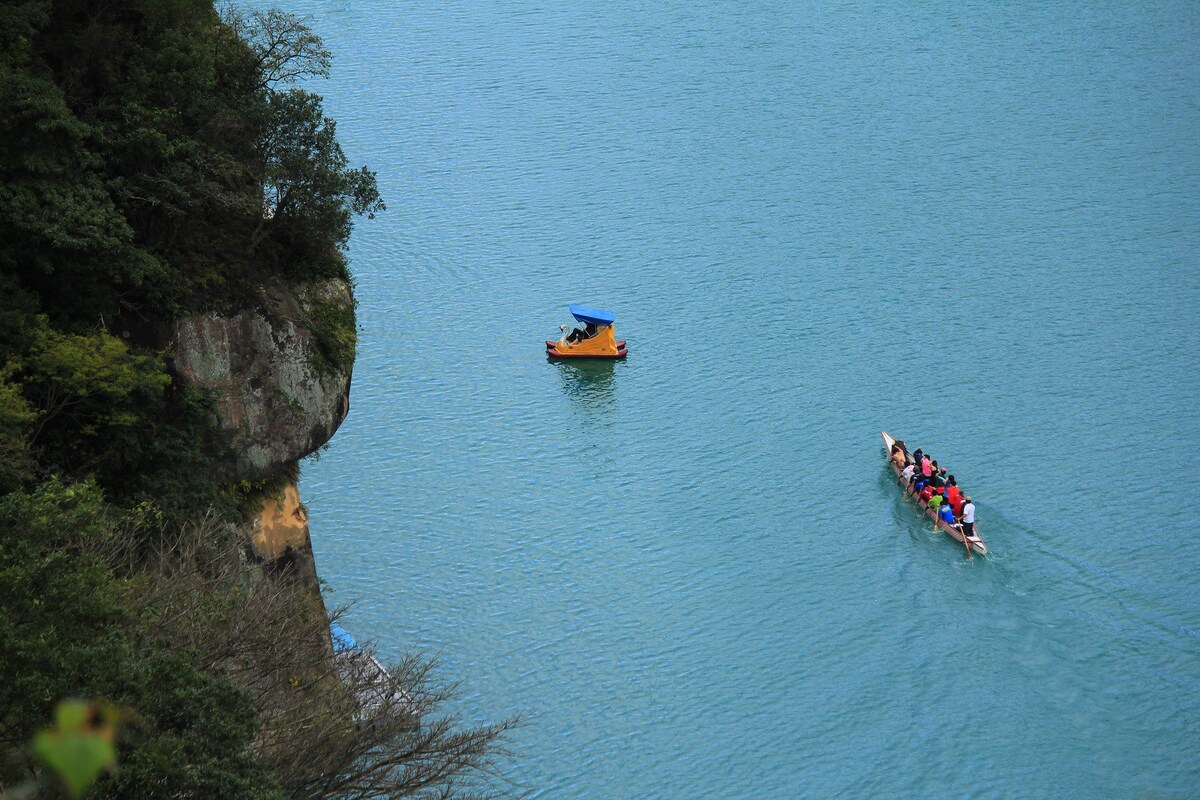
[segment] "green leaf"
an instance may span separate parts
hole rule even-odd
[[[57,706],[55,727],[39,732],[34,739],[34,752],[39,761],[59,778],[73,797],[81,797],[103,772],[115,768],[117,761],[113,741],[115,729],[114,723],[115,711],[81,701],[64,701]]]

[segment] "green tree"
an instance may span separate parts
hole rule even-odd
[[[102,426],[135,425],[139,417],[128,405],[129,398],[140,393],[156,397],[171,382],[160,360],[149,356],[135,354],[119,339],[103,331],[84,335],[62,333],[52,329],[43,318],[35,331],[34,341],[26,359],[27,382],[37,384],[35,395],[42,397],[38,423],[39,429],[61,415],[70,415],[73,407],[92,402],[96,407],[81,426],[84,433],[93,433]]]
[[[365,214],[370,218],[386,208],[378,193],[375,175],[365,167],[352,170],[337,140],[335,123],[324,115],[321,97],[301,89],[293,88],[284,91],[268,90],[266,113],[267,124],[259,146],[263,167],[263,214],[250,240],[250,248],[256,250],[269,235],[294,254],[298,247],[317,256],[326,256],[344,246],[350,235],[353,215]]]
[[[44,306],[60,321],[83,317],[93,324],[98,318],[114,318],[119,310],[119,295],[149,281],[163,278],[162,266],[152,255],[134,246],[135,231],[120,212],[105,186],[102,161],[89,147],[97,132],[72,114],[59,87],[44,74],[0,69],[0,219],[0,271],[21,277],[22,282],[44,298]]]
[[[37,419],[37,414],[23,396],[18,385],[8,382],[15,367],[12,363],[0,367],[0,493],[14,489],[32,475],[33,463],[29,448],[29,437],[32,424]]]
[[[249,240],[250,251],[257,251],[269,238],[282,252],[285,263],[301,264],[310,272],[313,265],[342,268],[336,253],[348,240],[354,215],[372,216],[386,207],[378,193],[376,176],[365,167],[352,170],[336,138],[334,121],[324,115],[321,96],[289,85],[300,80],[329,76],[332,56],[304,18],[274,8],[246,13],[229,4],[222,9],[222,18],[234,33],[245,40],[252,55],[253,87],[261,93],[263,103],[257,153],[261,186],[261,212]]]
[[[22,382],[25,398],[38,412],[30,436],[33,446],[68,473],[93,470],[111,456],[115,438],[124,430],[141,426],[147,411],[162,406],[164,391],[171,381],[160,358],[134,353],[123,341],[101,330],[86,334],[68,334],[55,330],[44,315],[35,319],[28,351],[9,361],[9,372]]]

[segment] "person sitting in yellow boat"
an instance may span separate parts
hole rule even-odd
[[[565,337],[565,342],[569,344],[592,338],[596,333],[598,329],[595,323],[589,322],[582,328],[575,328]]]
[[[571,304],[569,308],[572,314],[581,326],[567,333],[567,326],[561,326],[562,336],[558,341],[550,340],[546,342],[547,354],[551,359],[570,358],[624,358],[626,354],[625,341],[615,339],[614,326],[615,316],[612,312],[581,305]]]

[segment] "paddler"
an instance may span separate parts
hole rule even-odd
[[[953,475],[949,475],[947,481],[945,492],[946,499],[956,511],[956,513],[960,513],[963,497],[961,490],[957,486],[956,480]]]
[[[947,469],[943,467],[939,469],[935,460],[932,464],[933,474],[929,482],[938,490],[945,486],[947,482]]]
[[[975,507],[970,496],[967,496],[963,506],[960,521],[963,527],[963,531],[966,536],[974,536],[975,511]]]

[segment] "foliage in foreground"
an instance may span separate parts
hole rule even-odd
[[[121,767],[94,787],[94,797],[231,797],[358,798],[453,795],[458,788],[476,790],[489,786],[497,742],[510,723],[470,728],[440,711],[452,694],[430,681],[431,662],[421,657],[407,657],[385,675],[348,668],[331,657],[324,611],[304,588],[285,580],[248,581],[229,528],[211,519],[183,531],[156,535],[157,547],[145,549],[147,517],[106,506],[96,485],[52,482],[31,493],[14,492],[0,500],[0,573],[0,671],[11,679],[0,684],[0,752],[25,752],[25,758],[0,766],[0,785],[18,785],[37,772],[25,745],[51,720],[60,697],[101,697],[128,712],[116,743]]]

